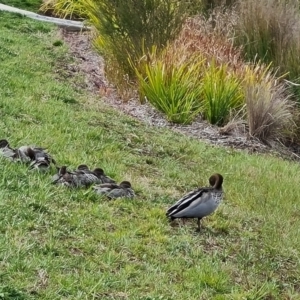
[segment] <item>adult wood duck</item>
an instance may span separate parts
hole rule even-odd
[[[184,196],[173,205],[167,210],[166,215],[172,220],[176,218],[197,218],[198,231],[200,231],[200,222],[202,218],[211,214],[216,210],[220,203],[223,198],[223,192],[222,188],[223,180],[223,176],[217,173],[212,175],[209,179],[210,187],[202,187],[189,193]]]

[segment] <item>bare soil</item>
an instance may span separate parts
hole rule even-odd
[[[222,128],[213,126],[199,118],[190,125],[179,125],[168,122],[164,116],[147,103],[141,104],[137,98],[130,99],[129,101],[125,102],[120,99],[112,85],[110,85],[105,76],[104,67],[104,60],[92,47],[91,37],[89,32],[72,32],[61,29],[60,33],[63,40],[69,47],[71,54],[75,60],[73,65],[64,66],[67,71],[73,76],[78,72],[84,74],[85,78],[85,88],[91,92],[100,95],[103,101],[108,105],[122,111],[127,114],[151,126],[167,127],[177,132],[215,145],[228,147],[236,149],[244,150],[250,153],[270,153],[287,159],[300,160],[299,149],[294,147],[289,148],[276,141],[269,144],[265,144],[253,138],[250,138],[247,132],[247,126],[241,122],[234,124],[229,124]]]

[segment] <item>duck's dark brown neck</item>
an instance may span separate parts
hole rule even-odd
[[[213,174],[209,179],[209,182],[212,187],[216,189],[222,189],[223,180],[223,176],[221,174],[215,173],[217,174]]]

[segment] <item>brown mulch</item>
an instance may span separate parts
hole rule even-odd
[[[75,60],[75,66],[65,66],[71,68],[73,73],[79,72],[85,74],[85,88],[96,94],[101,94],[103,101],[108,105],[122,111],[127,114],[151,126],[167,127],[175,131],[207,142],[216,145],[245,150],[251,153],[270,153],[286,158],[284,159],[300,160],[300,152],[298,148],[288,148],[277,142],[267,145],[253,138],[249,138],[245,125],[241,123],[234,126],[221,129],[217,126],[213,126],[200,119],[187,126],[183,125],[173,124],[167,121],[163,115],[148,104],[142,104],[136,99],[131,99],[126,102],[122,101],[113,88],[108,82],[105,77],[104,66],[104,61],[102,57],[96,53],[92,46],[90,32],[73,32],[62,30],[60,32],[62,38],[69,47],[71,53]]]

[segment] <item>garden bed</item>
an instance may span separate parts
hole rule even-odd
[[[264,153],[269,152],[273,154],[281,156],[287,159],[300,160],[300,147],[294,145],[287,147],[276,141],[272,142],[271,144],[267,145],[254,138],[250,138],[246,129],[246,124],[239,123],[221,128],[214,126],[199,118],[190,125],[182,125],[169,123],[162,114],[146,103],[141,105],[137,97],[125,102],[118,96],[114,88],[107,82],[104,72],[104,59],[94,51],[91,44],[90,34],[87,32],[71,32],[64,30],[60,30],[62,38],[68,45],[72,54],[77,64],[65,66],[69,70],[71,75],[77,72],[85,73],[86,79],[86,88],[95,93],[101,94],[103,100],[109,105],[152,126],[168,127],[175,131],[210,143],[216,145],[245,150],[251,153]]]

